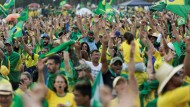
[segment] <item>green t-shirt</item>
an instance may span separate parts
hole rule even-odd
[[[9,56],[7,52],[5,54],[8,58],[10,62],[10,72],[8,76],[11,82],[19,82],[21,72],[20,74],[20,68],[21,62],[22,64],[21,58],[19,54],[17,52],[13,51]]]

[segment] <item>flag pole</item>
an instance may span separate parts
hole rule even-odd
[[[15,6],[15,0],[14,1],[14,13],[16,13]]]

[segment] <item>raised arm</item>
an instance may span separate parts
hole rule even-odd
[[[21,41],[25,51],[32,57],[32,50],[28,48],[28,47],[25,43],[23,37]]]
[[[130,55],[130,59],[128,67],[128,69],[129,75],[128,73],[129,77],[129,84],[132,90],[136,93],[138,93],[138,87],[136,79],[134,75],[135,69],[134,55],[135,51],[135,44],[134,40],[131,44]]]
[[[101,60],[102,66],[101,70],[104,75],[108,70],[108,65],[106,56],[106,52],[107,48],[106,43],[107,43],[109,38],[108,37],[107,35],[104,35],[103,40],[102,47],[102,51]]]
[[[4,53],[0,48],[0,59],[3,60],[4,58]]]
[[[188,36],[187,35],[186,44],[186,54],[184,62],[184,67],[186,75],[190,76],[190,62],[189,64],[190,58],[190,37]]]

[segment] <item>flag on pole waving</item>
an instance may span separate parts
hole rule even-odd
[[[11,7],[15,4],[15,0],[6,0],[6,1],[3,6],[4,8],[9,9]]]

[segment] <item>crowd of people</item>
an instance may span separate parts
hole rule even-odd
[[[189,107],[190,97],[190,70],[189,62],[190,58],[190,11],[187,18],[184,23],[180,23],[183,18],[169,11],[158,12],[144,11],[133,11],[133,15],[119,14],[114,14],[115,21],[108,20],[107,15],[76,15],[64,9],[60,14],[50,14],[31,17],[25,22],[22,28],[22,36],[10,39],[9,30],[17,24],[17,20],[5,23],[1,21],[0,30],[0,58],[1,62],[0,73],[0,107]],[[99,85],[99,88],[94,89],[95,82],[100,80],[100,76],[103,80],[103,84]],[[99,96],[99,102],[93,102],[95,97]],[[93,96],[94,91],[99,91],[99,95]],[[123,9],[119,8],[121,14]],[[63,45],[63,48],[57,48]]]

